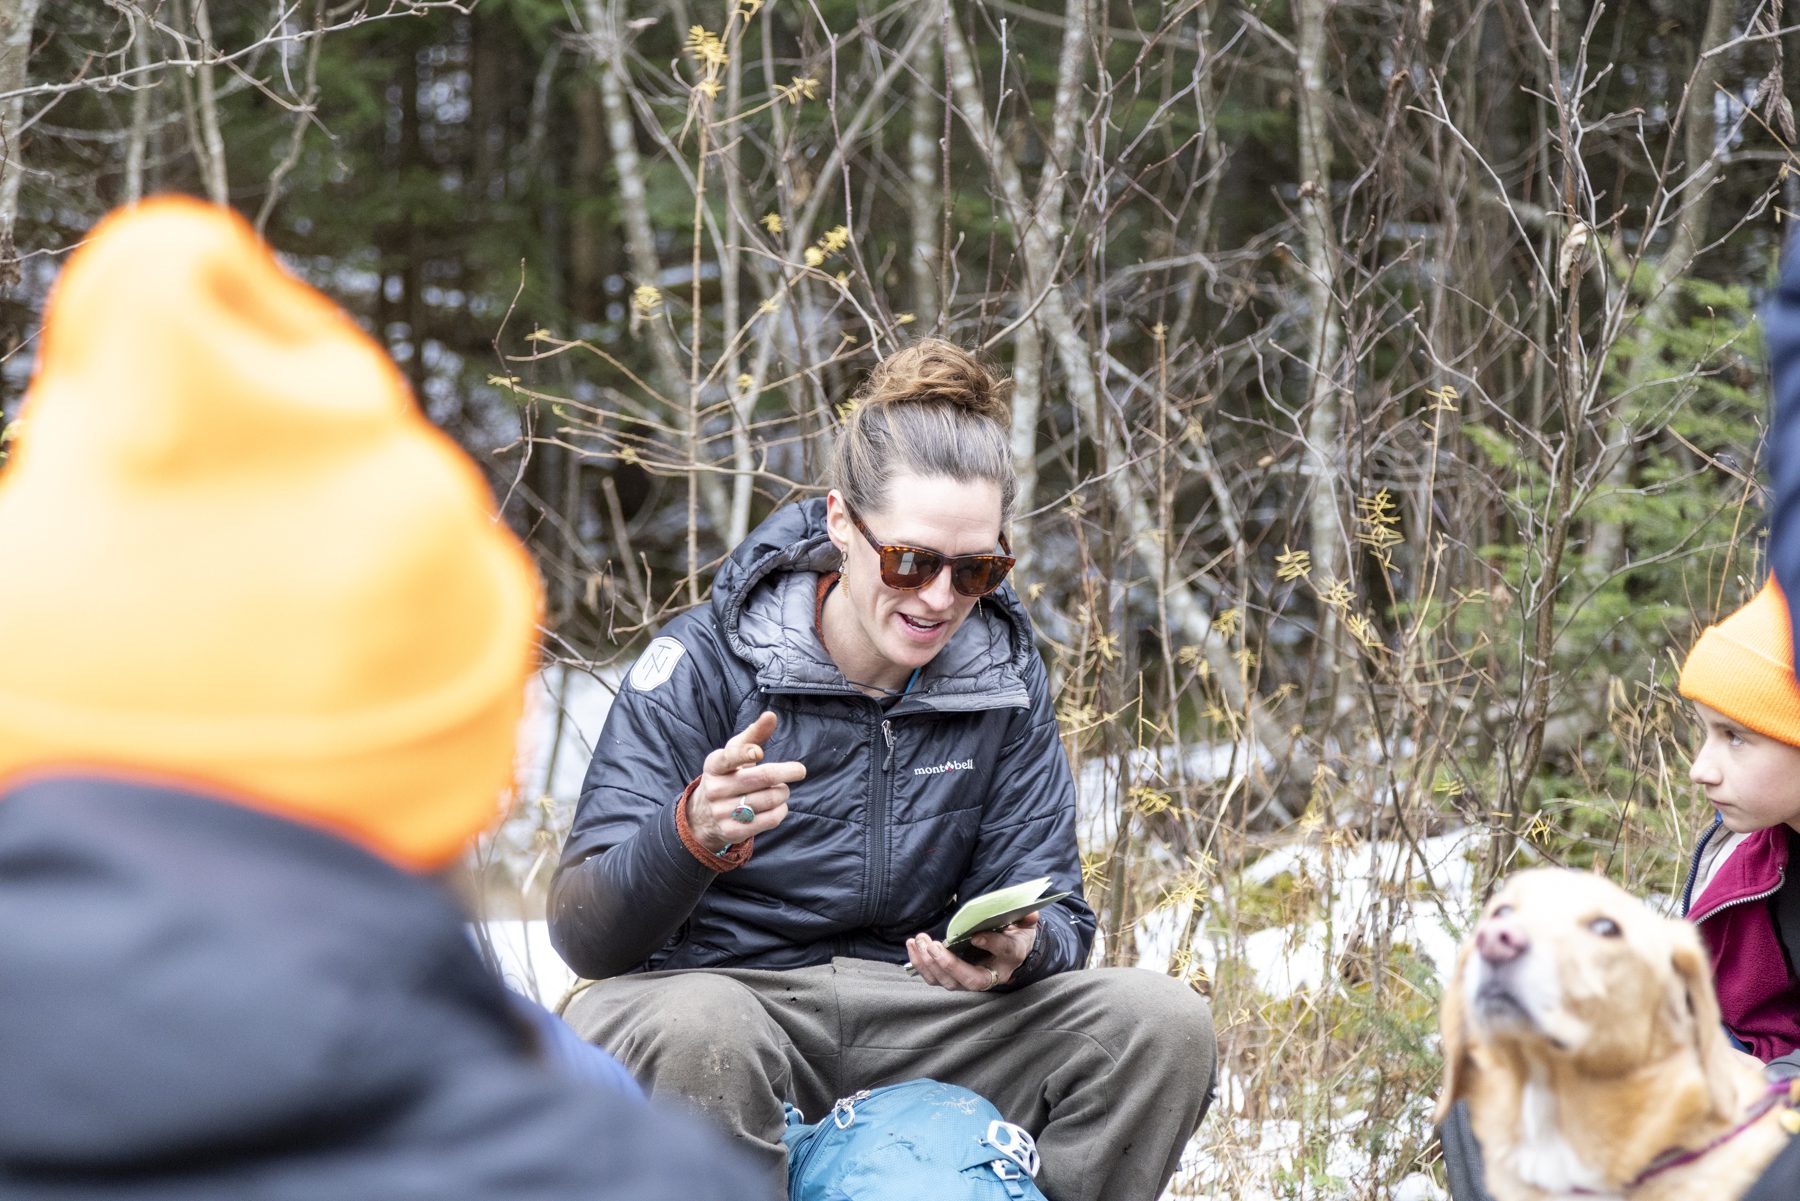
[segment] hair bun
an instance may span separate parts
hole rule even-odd
[[[898,403],[941,403],[957,406],[1006,428],[1011,424],[1010,398],[1012,381],[993,372],[972,353],[943,339],[929,338],[905,346],[877,364],[855,396],[859,407]]]

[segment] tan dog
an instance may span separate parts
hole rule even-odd
[[[1456,1100],[1467,1100],[1471,1125],[1484,1150],[1488,1188],[1496,1201],[1607,1197],[1635,1201],[1731,1201],[1752,1184],[1786,1140],[1780,1103],[1754,1059],[1732,1049],[1722,1029],[1708,961],[1696,933],[1687,923],[1661,917],[1629,894],[1594,874],[1534,869],[1514,876],[1495,894],[1461,953],[1440,1010],[1446,1074],[1436,1117],[1441,1123]]]

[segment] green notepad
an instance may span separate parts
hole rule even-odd
[[[990,953],[970,942],[974,935],[999,929],[1021,917],[1070,895],[1068,891],[1045,895],[1044,890],[1050,885],[1050,878],[1042,877],[980,895],[961,906],[953,916],[948,927],[945,944],[952,952],[967,961],[979,963],[990,957]],[[909,962],[904,970],[913,975],[915,970]]]
[[[1067,891],[1045,896],[1051,878],[1042,877],[999,889],[971,899],[960,907],[950,921],[944,943],[953,950],[964,947],[974,935],[999,929],[1020,917],[1070,895]],[[967,948],[979,954],[979,948]]]

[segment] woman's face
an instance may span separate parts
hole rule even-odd
[[[949,569],[943,569],[922,588],[904,592],[887,586],[880,577],[880,555],[856,527],[842,496],[835,490],[828,495],[828,534],[845,555],[841,581],[827,602],[824,625],[828,649],[848,680],[889,689],[901,688],[912,672],[935,658],[974,607],[978,598],[963,596],[952,588]],[[883,509],[856,513],[880,543],[934,550],[948,557],[998,553],[1002,496],[1000,484],[990,481],[959,481],[946,477],[903,474],[893,477]]]

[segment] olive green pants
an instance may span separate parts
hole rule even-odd
[[[1042,1164],[1037,1183],[1052,1201],[1156,1201],[1176,1169],[1181,1152],[1211,1102],[1216,1047],[1209,1008],[1188,986],[1164,975],[1135,969],[1090,969],[1064,973],[1011,993],[952,993],[907,975],[898,965],[840,958],[831,964],[788,971],[688,970],[621,977],[591,985],[571,1002],[564,1016],[581,1036],[616,1055],[656,1096],[687,1099],[769,1163],[785,1184],[784,1101],[816,1121],[840,1096],[924,1076],[973,1089],[1037,1137]]]

